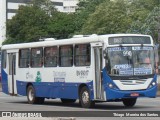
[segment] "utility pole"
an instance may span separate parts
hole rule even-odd
[[[0,0],[0,48],[2,44],[2,43],[6,38],[6,0]]]

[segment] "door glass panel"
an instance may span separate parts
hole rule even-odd
[[[8,58],[9,56],[9,75],[10,75],[14,74],[15,76],[16,72],[15,67],[16,58],[14,54],[9,54]]]
[[[101,50],[103,49],[99,48],[94,48],[95,62],[95,72],[96,86],[96,99],[101,99],[102,95],[101,91],[102,92],[101,74],[102,64],[102,52],[101,54],[102,51]]]

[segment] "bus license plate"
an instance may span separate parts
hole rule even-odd
[[[139,95],[139,93],[131,93],[130,96],[133,97],[138,97]]]

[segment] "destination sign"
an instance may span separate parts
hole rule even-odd
[[[121,36],[117,37],[110,37],[108,41],[109,43],[109,45],[124,44],[151,44],[151,42],[150,37],[142,36]]]

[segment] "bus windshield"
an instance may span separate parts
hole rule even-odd
[[[149,75],[154,73],[154,54],[153,47],[140,46],[137,46],[133,47],[114,47],[106,49],[108,50],[108,60],[107,67],[108,73],[112,76],[122,76],[145,75]]]

